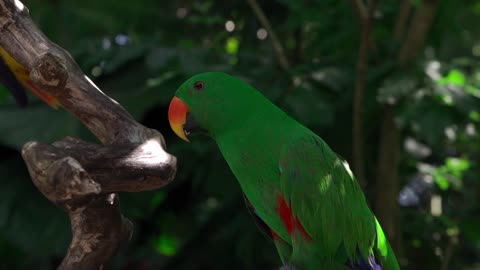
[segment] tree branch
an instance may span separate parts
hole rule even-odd
[[[56,97],[64,108],[85,124],[88,128],[105,146],[97,145],[72,138],[67,138],[51,145],[34,142],[27,143],[23,148],[22,153],[33,182],[45,197],[65,210],[70,218],[73,237],[68,251],[59,269],[102,269],[115,253],[118,248],[130,238],[133,230],[132,223],[122,215],[119,209],[119,199],[116,193],[121,191],[134,192],[156,189],[164,186],[172,180],[176,171],[176,158],[165,151],[165,143],[163,137],[159,132],[146,128],[134,120],[127,111],[97,88],[80,69],[70,55],[64,50],[49,40],[36,26],[31,19],[27,8],[17,0],[0,0],[0,46],[7,51],[30,72],[30,79],[38,88]]]
[[[414,59],[421,51],[424,46],[425,40],[428,32],[434,20],[435,15],[439,0],[424,0],[414,15],[407,34],[405,42],[402,47],[399,54],[398,59],[400,66],[404,65],[408,62]]]
[[[399,14],[398,14],[395,22],[394,31],[394,40],[399,42],[403,37],[404,36],[406,27],[407,27],[408,21],[412,8],[411,0],[403,0],[402,5],[401,5]]]
[[[351,3],[354,9],[357,16],[358,22],[361,27],[361,30],[365,28],[364,26],[366,22],[371,23],[374,14],[370,12],[372,11],[369,7],[373,6],[372,5],[376,7],[376,0],[375,1],[371,0],[370,1],[358,0],[350,0]],[[369,35],[368,45],[369,49],[370,50],[375,52],[377,49],[376,44],[373,39],[371,35]],[[365,2],[369,2],[368,6]]]
[[[382,115],[383,114],[378,158],[376,188],[377,189],[375,205],[376,214],[386,233],[391,240],[393,248],[399,250],[401,238],[398,235],[398,206],[395,199],[398,195],[400,185],[399,180],[398,164],[400,159],[401,144],[399,131],[395,121],[394,104],[384,104]],[[401,48],[397,60],[398,67],[405,67],[409,62],[413,61],[423,48],[426,36],[433,21],[439,0],[423,0],[422,5],[415,13],[412,21],[408,30],[407,37]],[[403,21],[403,15],[399,14],[397,24]],[[407,25],[407,19],[403,23]],[[402,7],[400,13],[404,12]],[[399,26],[397,28],[404,28]]]
[[[285,53],[283,46],[279,40],[270,23],[268,19],[256,0],[246,0],[252,9],[257,18],[260,22],[262,26],[266,29],[270,36],[270,39],[272,43],[272,46],[276,54],[278,62],[280,66],[284,71],[289,71],[290,65]]]
[[[100,186],[99,193],[124,192],[137,192],[156,189],[163,187],[173,178],[175,170],[162,168],[167,164],[174,164],[175,160],[170,160],[174,157],[158,155],[162,148],[158,138],[152,138],[141,144],[136,143],[118,144],[103,146],[85,142],[74,138],[68,137],[51,145],[33,142],[25,144],[22,154],[27,164],[31,164],[29,168],[33,179],[39,186],[47,184],[49,175],[44,175],[54,163],[68,158],[78,163],[94,182]],[[58,200],[58,190],[55,191],[52,201]],[[50,198],[49,194],[43,194]]]
[[[352,132],[353,156],[353,165],[355,174],[359,183],[363,188],[367,184],[366,180],[364,162],[364,153],[363,114],[363,109],[365,86],[365,77],[368,69],[369,47],[371,39],[370,34],[372,26],[372,20],[376,5],[376,0],[372,0],[369,5],[367,15],[364,14],[365,7],[360,0],[354,0],[355,5],[360,15],[361,27],[361,41],[356,69],[356,73],[355,90],[352,117],[353,121]]]
[[[149,132],[132,118],[129,113],[116,102],[104,94],[81,70],[68,52],[50,41],[37,27],[31,19],[27,8],[19,9],[15,3],[21,3],[16,0],[0,0],[0,45],[20,63],[30,71],[30,77],[33,83],[44,91],[58,98],[63,108],[71,113],[81,121],[104,143],[129,142],[133,141],[140,142],[153,135],[155,131]],[[128,128],[120,131],[119,127]]]
[[[360,23],[363,23],[369,20],[370,14],[367,7],[364,3],[363,0],[351,0],[353,6],[356,12]]]
[[[445,254],[443,258],[440,270],[445,270],[449,269],[449,265],[451,261],[454,251],[459,242],[457,234],[449,237],[449,241],[445,250]]]

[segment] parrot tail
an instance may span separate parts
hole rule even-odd
[[[6,89],[10,91],[16,102],[20,107],[25,107],[27,104],[27,95],[26,95],[24,87],[18,81],[15,76],[1,57],[0,58],[0,83],[4,85]]]
[[[57,109],[60,105],[58,99],[53,96],[46,93],[36,87],[31,81],[27,81],[26,83],[28,86],[30,91],[54,109]]]
[[[359,256],[357,257],[360,259],[353,262],[349,261],[345,264],[352,270],[384,270],[382,266],[376,262],[375,258],[371,253],[366,259],[360,251],[359,249],[358,252]]]

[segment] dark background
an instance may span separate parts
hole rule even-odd
[[[135,224],[135,234],[130,244],[119,252],[107,269],[209,269],[275,269],[280,263],[273,246],[257,229],[244,206],[239,187],[215,145],[206,138],[196,138],[189,144],[182,141],[171,132],[167,118],[168,104],[178,86],[191,75],[207,71],[224,71],[247,80],[290,114],[323,137],[341,155],[352,162],[352,113],[361,27],[351,2],[337,0],[259,1],[285,50],[290,67],[287,71],[281,68],[273,51],[270,36],[263,40],[256,37],[261,25],[246,1],[110,0],[27,0],[31,16],[51,39],[69,51],[83,69],[105,92],[123,105],[139,121],[164,133],[169,151],[179,158],[178,176],[172,184],[158,191],[121,195],[122,210]],[[374,17],[363,107],[365,190],[370,203],[384,225],[404,269],[480,269],[480,189],[478,165],[480,140],[477,131],[480,119],[480,1],[442,0],[434,12],[434,19],[425,41],[408,63],[399,66],[399,52],[408,35],[394,38],[394,27],[402,1],[379,1]],[[71,236],[67,216],[39,193],[30,180],[18,150],[29,140],[52,142],[68,135],[95,141],[94,137],[74,118],[62,110],[53,110],[34,98],[27,109],[18,109],[4,88],[0,88],[0,252],[2,269],[55,269],[66,250]],[[385,156],[379,157],[380,143],[392,131],[398,138],[399,163],[390,169]],[[385,104],[395,104],[388,107],[397,128],[382,132],[382,125],[387,117]],[[413,13],[432,0],[412,0]],[[225,23],[230,20],[236,25],[233,32],[226,31]],[[382,168],[394,177],[379,177],[377,171]],[[411,207],[400,207],[397,195],[401,189],[401,203]],[[395,150],[395,143],[385,145]]]

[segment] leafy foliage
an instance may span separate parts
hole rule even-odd
[[[257,229],[244,208],[239,187],[213,142],[202,137],[187,145],[170,131],[166,115],[168,103],[181,82],[195,73],[210,71],[229,72],[248,81],[297,119],[317,132],[340,154],[349,160],[351,156],[351,115],[360,26],[349,1],[325,0],[298,1],[290,0],[265,1],[261,4],[285,48],[292,68],[287,72],[280,70],[269,37],[260,40],[256,33],[262,27],[245,1],[187,0],[183,1],[67,0],[27,0],[26,4],[35,20],[50,38],[69,51],[100,88],[119,102],[137,119],[147,126],[158,129],[165,135],[170,152],[179,158],[178,178],[165,189],[139,194],[122,194],[122,207],[126,215],[135,221],[136,232],[129,246],[120,251],[110,269],[274,269],[280,265],[273,246]],[[439,8],[424,50],[406,70],[395,67],[395,55],[399,46],[392,38],[394,25],[401,1],[379,1],[372,31],[376,47],[372,54],[366,84],[364,126],[369,185],[366,190],[371,202],[375,194],[374,187],[382,104],[395,104],[396,121],[401,130],[402,149],[400,177],[403,185],[408,185],[419,174],[435,183],[426,200],[415,207],[401,210],[402,247],[398,252],[404,269],[439,269],[448,263],[447,269],[478,269],[480,262],[480,187],[479,178],[480,70],[478,63],[480,55],[479,31],[480,1],[443,0]],[[70,241],[68,220],[62,211],[43,198],[30,181],[19,154],[22,145],[29,140],[52,142],[68,135],[95,140],[75,119],[62,110],[54,111],[32,97],[30,106],[19,110],[0,86],[0,172],[2,176],[0,191],[0,252],[3,264],[10,269],[54,269]],[[431,210],[432,198],[441,198],[441,214]],[[225,24],[228,20],[234,23],[233,32],[226,31]],[[425,1],[411,1],[417,9]]]

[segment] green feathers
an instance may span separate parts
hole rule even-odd
[[[181,86],[176,94],[188,107],[188,126],[183,126],[184,134],[191,135],[189,128],[194,122],[204,129],[217,143],[223,155],[239,182],[243,191],[258,215],[270,229],[284,263],[291,263],[300,269],[308,270],[329,269],[357,269],[362,270],[373,269],[398,270],[399,266],[379,224],[369,208],[360,187],[351,173],[346,162],[339,158],[320,137],[287,115],[263,96],[254,88],[242,81],[223,73],[206,73],[192,77]],[[195,88],[201,84],[202,89]]]
[[[293,137],[285,148],[280,159],[280,183],[282,192],[287,196],[292,208],[316,243],[312,244],[304,241],[298,240],[300,246],[304,250],[308,250],[311,254],[307,263],[309,269],[314,269],[313,265],[321,266],[327,264],[333,269],[337,266],[342,268],[344,263],[357,258],[359,251],[366,258],[369,254],[373,254],[373,246],[375,238],[375,219],[368,207],[360,188],[347,169],[347,164],[343,161],[317,136],[305,128],[302,133],[307,134],[297,138]]]

